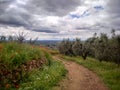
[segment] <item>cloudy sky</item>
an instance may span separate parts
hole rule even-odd
[[[56,40],[66,38],[70,38],[72,39],[77,37],[82,39],[86,39],[92,36],[95,32],[99,34],[100,32],[104,32],[105,33],[110,34],[112,28],[116,29],[116,33],[120,33],[120,0],[0,0],[0,35],[5,35],[7,36],[12,35],[16,35],[16,33],[23,32],[27,33],[28,37],[30,37],[34,38],[38,37],[43,40],[50,39]]]

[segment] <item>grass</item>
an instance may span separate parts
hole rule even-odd
[[[47,52],[46,53],[42,51],[39,47],[28,45],[30,44],[26,44],[14,42],[3,42],[5,43],[0,43],[0,89],[7,89],[14,88],[18,88],[19,84],[22,81],[26,81],[24,80],[28,77],[26,77],[28,71],[25,71],[25,65],[29,67],[31,66],[26,64],[28,63],[26,62],[29,62],[33,60],[42,61],[40,62],[44,61],[41,59],[44,58],[49,61],[46,61],[46,62],[50,61],[48,60],[47,56],[46,58]],[[39,67],[42,67],[42,63],[41,66]],[[44,64],[46,64],[45,62]]]
[[[66,75],[66,71],[63,65],[64,64],[59,63],[61,62],[56,61],[52,61],[52,63],[50,67],[49,66],[45,66],[44,65],[43,70],[35,70],[30,73],[29,79],[30,81],[26,83],[21,84],[21,88],[18,90],[51,90],[52,87],[56,85],[57,85],[57,84],[63,77],[64,76]]]
[[[45,49],[38,46],[35,46],[27,44],[20,43],[14,42],[7,42],[3,43],[0,43],[0,90],[17,90],[15,89],[24,90],[50,90],[53,86],[57,84],[57,83],[66,73],[66,71],[64,67],[60,62],[53,60],[50,54],[49,53],[47,48]],[[31,70],[28,69],[29,68],[34,66],[35,68],[34,68]],[[38,66],[39,63],[39,67],[36,68],[37,65]],[[34,60],[34,64],[33,62]],[[36,62],[38,63],[35,63]],[[27,67],[27,70],[26,69]]]
[[[62,58],[66,60],[76,61],[75,62],[82,65],[91,70],[99,75],[99,76],[110,89],[111,90],[120,90],[120,67],[119,67],[115,64],[110,62],[106,62],[104,61],[100,62],[97,60],[93,58],[88,57],[87,60],[84,60],[80,57],[75,57],[63,56],[59,56]]]
[[[42,58],[40,57],[43,57],[41,50],[39,48],[26,44],[21,44],[13,42],[9,43],[1,43],[0,46],[0,62],[5,63],[6,65],[6,63],[12,66],[18,66],[22,64],[23,63],[27,62],[29,60],[33,60],[33,59],[37,60]]]

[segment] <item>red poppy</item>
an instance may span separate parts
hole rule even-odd
[[[10,84],[6,84],[5,86],[7,89],[11,87],[11,85]]]
[[[19,89],[17,88],[21,87],[17,84],[15,86],[15,88]]]
[[[4,49],[3,48],[2,44],[1,46],[0,44],[0,50]]]

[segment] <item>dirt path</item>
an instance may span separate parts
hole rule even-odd
[[[93,73],[93,72],[82,66],[73,62],[69,61],[60,60],[58,57],[53,57],[57,60],[58,60],[62,61],[65,66],[65,67],[68,71],[67,77],[62,81],[60,82],[60,86],[56,87],[55,90],[108,90],[108,89],[104,84],[98,77],[99,76],[95,76],[97,75]]]

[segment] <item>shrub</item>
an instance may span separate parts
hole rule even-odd
[[[2,88],[6,89],[4,88],[19,88],[19,83],[25,81],[28,77],[28,73],[33,69],[38,68],[40,68],[44,65],[42,64],[49,63],[50,65],[50,59],[51,61],[49,54],[44,51],[41,51],[39,47],[33,46],[26,44],[22,44],[14,42],[4,42],[6,43],[1,43],[0,46],[0,89]]]

